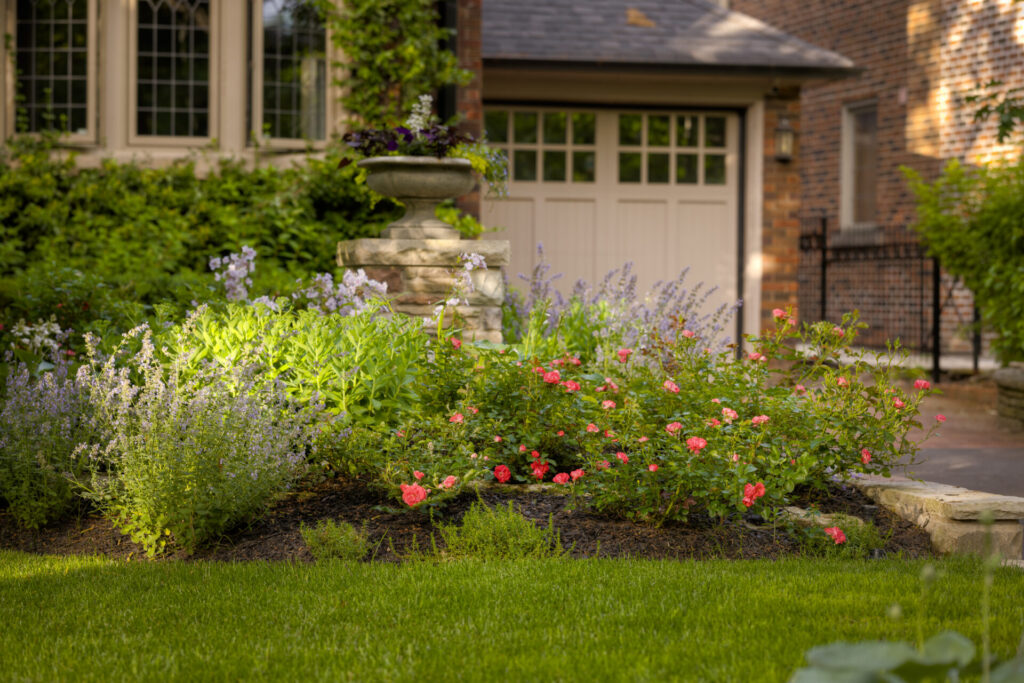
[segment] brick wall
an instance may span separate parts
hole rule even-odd
[[[800,105],[799,94],[796,90],[765,99],[764,193],[762,251],[761,330],[773,327],[771,312],[774,308],[798,307],[797,273],[799,258],[800,215],[801,211],[801,149],[798,141],[792,162],[775,161],[775,148],[774,132],[782,116],[787,117],[796,131],[799,142]]]
[[[482,84],[483,65],[482,60],[481,34],[482,30],[481,0],[457,0],[457,55],[460,67],[469,71],[473,74],[471,81],[457,89],[457,110],[462,119],[461,129],[478,138],[483,132]],[[457,204],[460,209],[478,218],[480,214],[481,200],[479,184],[471,193],[458,199]]]

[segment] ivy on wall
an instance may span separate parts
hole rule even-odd
[[[394,124],[405,119],[419,95],[433,93],[445,85],[465,85],[471,77],[471,73],[458,67],[456,56],[443,46],[452,36],[451,30],[441,27],[434,0],[344,0],[339,5],[323,0],[332,42],[345,54],[345,59],[335,64],[346,72],[336,83],[345,89],[340,103],[355,120],[371,125]]]

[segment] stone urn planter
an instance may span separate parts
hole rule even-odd
[[[1024,363],[1013,362],[1007,367],[1001,368],[994,373],[993,378],[997,386],[997,410],[1001,418],[1007,422],[1008,426],[1024,430]]]
[[[453,227],[435,216],[436,207],[442,201],[462,196],[473,189],[475,181],[471,164],[468,159],[452,158],[390,156],[368,158],[358,162],[358,166],[367,170],[367,185],[380,194],[396,199],[405,205],[406,211],[402,218],[390,224],[382,233],[382,237],[394,239],[459,239],[460,235]]]

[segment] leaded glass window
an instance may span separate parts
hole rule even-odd
[[[324,18],[316,0],[263,0],[263,132],[273,138],[306,139],[324,139],[326,130],[326,32]]]
[[[16,103],[20,129],[33,132],[51,129],[84,134],[88,127],[88,0],[18,0],[16,7],[16,58],[17,80]]]
[[[209,133],[210,65],[210,0],[138,0],[137,109],[137,131],[139,135],[207,137]]]

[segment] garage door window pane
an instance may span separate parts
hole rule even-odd
[[[546,113],[543,117],[543,143],[565,144],[566,140],[566,114],[562,113]]]
[[[698,144],[698,126],[699,120],[697,116],[679,116],[677,120],[677,146],[684,147],[696,147]]]
[[[667,116],[653,116],[649,117],[648,126],[648,146],[655,146],[664,147],[670,145],[670,130],[669,117]],[[666,170],[667,168],[667,159],[666,161]]]
[[[726,122],[724,117],[707,117],[705,120],[705,147],[724,147],[726,144]]]
[[[534,113],[518,112],[514,114],[514,141],[517,143],[537,143],[538,114]]]
[[[562,151],[545,151],[543,154],[543,161],[544,165],[543,172],[543,180],[548,181],[560,181],[564,182],[566,178],[566,153]]]
[[[705,184],[710,185],[718,185],[725,184],[726,180],[726,168],[724,155],[714,155],[710,154],[705,156]]]
[[[619,145],[634,145],[638,146],[642,144],[642,115],[619,115]]]
[[[574,182],[594,182],[595,178],[595,152],[573,152],[573,176],[572,178]]]
[[[619,182],[626,183],[637,183],[641,182],[642,163],[642,154],[638,153],[619,153]]]
[[[513,179],[519,181],[535,181],[537,178],[537,152],[530,150],[515,150],[513,160]]]
[[[648,155],[648,183],[669,183],[669,154],[652,154]]]
[[[698,181],[698,156],[695,154],[678,154],[676,157],[676,182],[682,184],[696,184]]]
[[[508,141],[508,122],[509,114],[505,111],[489,111],[485,113],[485,134],[489,141],[499,143],[503,143]]]
[[[572,135],[574,144],[581,145],[585,144],[587,145],[595,143],[595,118],[594,114],[577,113],[572,115],[572,125],[573,131]]]

